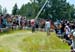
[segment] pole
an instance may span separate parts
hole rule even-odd
[[[40,10],[35,18],[35,20],[36,20],[44,8],[48,1],[49,0],[46,0],[46,1],[43,6]]]

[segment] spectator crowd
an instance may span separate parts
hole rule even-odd
[[[73,20],[74,21],[62,20],[58,20],[54,23],[55,25],[55,31],[58,36],[64,39],[63,40],[63,41],[69,43],[67,44],[71,46],[71,52],[75,52],[75,21]]]

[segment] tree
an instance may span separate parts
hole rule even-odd
[[[75,11],[74,6],[73,6],[66,2],[66,0],[49,0],[47,4],[44,8],[39,17],[40,18],[46,18],[44,19],[48,18],[52,18],[52,20],[60,19],[64,18],[65,19],[69,19],[67,20],[74,18],[75,16],[74,17]],[[35,17],[41,8],[44,4],[46,0],[31,0],[31,3],[29,3],[25,5],[22,6],[19,11],[20,11],[19,14],[25,16],[27,16],[29,18],[35,18]]]
[[[13,15],[17,15],[18,13],[18,7],[16,3],[13,8],[12,13]]]
[[[38,9],[39,7],[37,3],[29,3],[25,5],[23,4],[19,11],[19,15],[25,16],[29,18],[35,18],[36,14],[37,16]]]
[[[0,4],[0,14],[2,14],[2,6]]]
[[[32,8],[31,4],[29,3],[25,5],[24,6],[24,3],[20,9],[19,13],[21,14],[19,15],[30,17],[31,16],[33,11]]]
[[[7,9],[5,8],[3,8],[2,14],[5,14],[3,15],[7,14]]]

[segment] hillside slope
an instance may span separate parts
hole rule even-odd
[[[26,32],[28,31],[24,32],[26,31],[18,31],[20,32],[16,32],[9,34],[7,34],[0,36],[0,52],[69,52],[70,48],[67,44],[62,42],[58,37],[56,37],[55,33],[51,33],[50,37],[49,35],[48,37],[45,32],[41,32],[31,33],[30,31]]]

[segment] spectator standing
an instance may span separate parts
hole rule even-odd
[[[2,25],[3,23],[3,28],[6,28],[7,22],[7,17],[3,17],[2,20],[3,20]]]
[[[32,32],[35,32],[35,20],[33,18],[31,21]]]
[[[45,23],[45,28],[48,36],[49,34],[50,36],[50,27],[51,25],[49,20],[48,19]]]
[[[0,28],[2,28],[2,16],[0,16]]]
[[[67,41],[70,46],[71,43],[71,39],[68,37],[71,31],[68,23],[65,27],[65,33],[64,37],[66,41]]]
[[[72,27],[71,33],[69,37],[72,41],[71,50],[73,52],[75,51],[75,28],[73,24]]]

